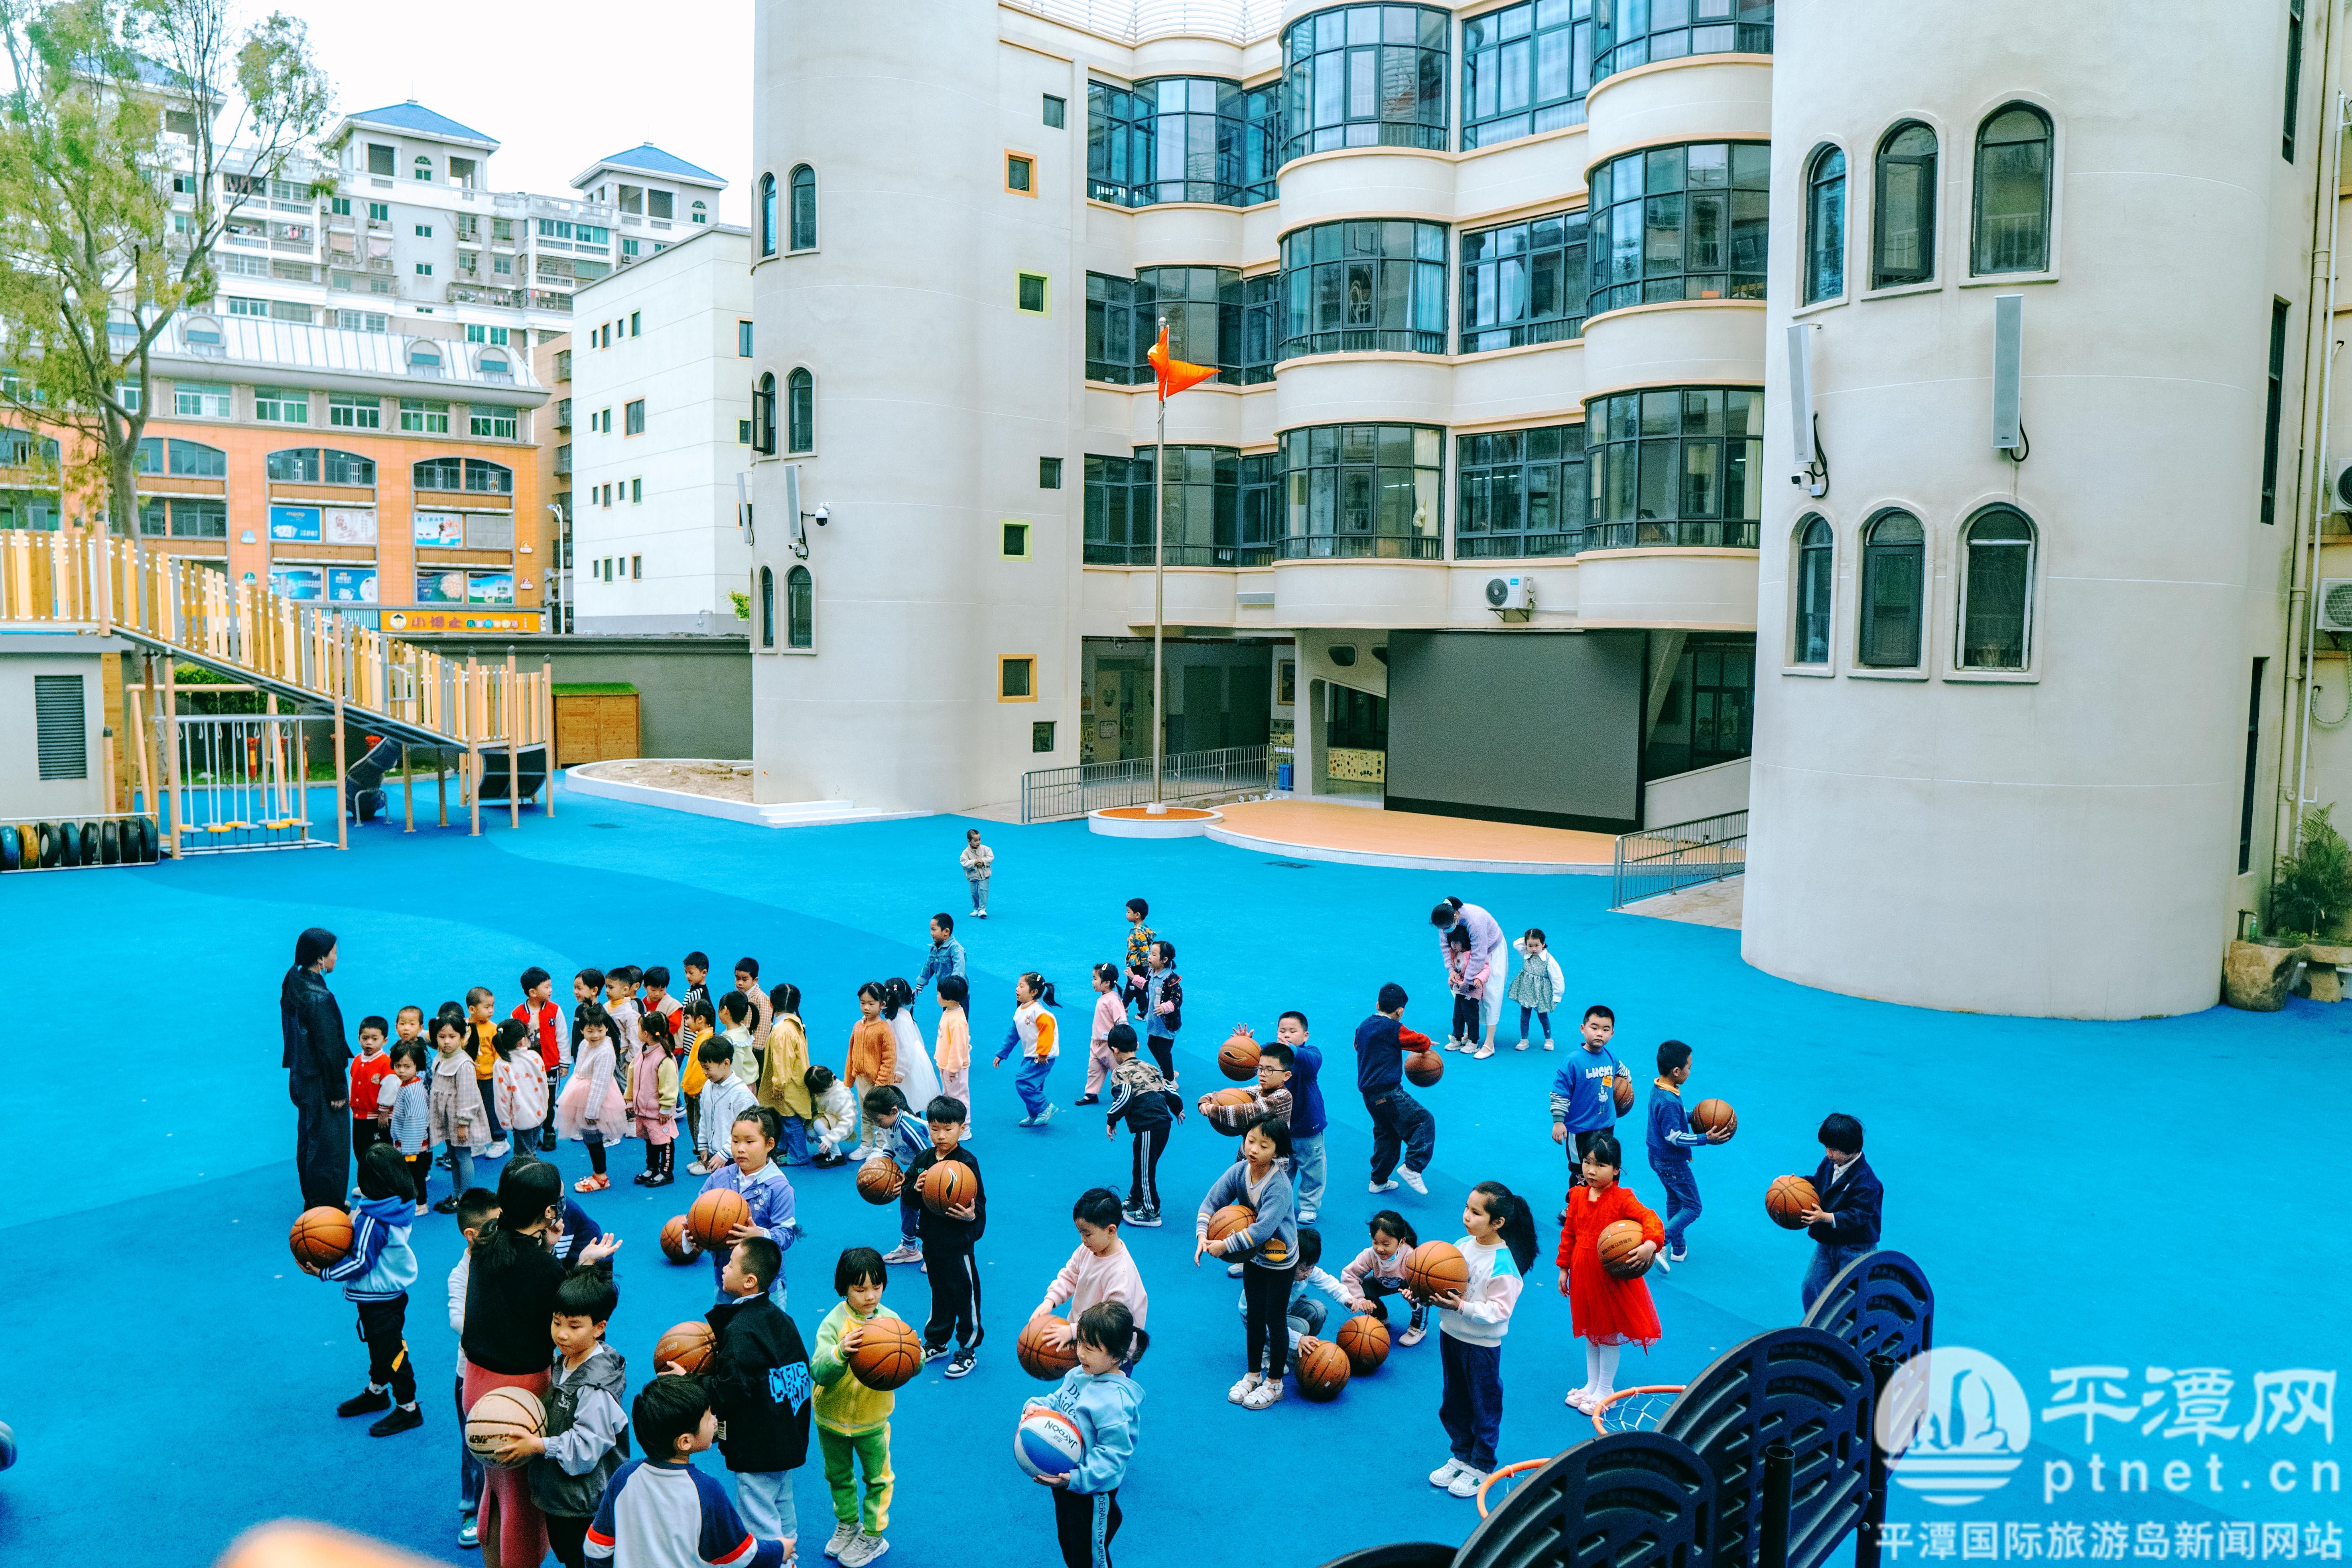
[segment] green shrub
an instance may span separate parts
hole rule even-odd
[[[2304,940],[2335,936],[2352,905],[2352,848],[2330,821],[2331,807],[2322,806],[2308,811],[2303,819],[2301,846],[2295,854],[2280,857],[2271,898],[2270,924],[2275,936]]]

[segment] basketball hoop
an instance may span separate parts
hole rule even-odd
[[[1643,1385],[1618,1391],[1592,1413],[1591,1420],[1596,1432],[1602,1435],[1620,1431],[1655,1430],[1673,1402],[1684,1392],[1685,1385]]]
[[[1487,1497],[1488,1489],[1506,1479],[1538,1469],[1549,1463],[1549,1458],[1539,1458],[1516,1462],[1498,1468],[1488,1474],[1476,1491],[1475,1500],[1480,1518],[1485,1518],[1488,1512]]]

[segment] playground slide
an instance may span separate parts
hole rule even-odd
[[[389,769],[399,763],[403,747],[398,741],[383,737],[350,767],[343,782],[344,805],[360,822],[366,823],[387,809],[388,796],[382,784]]]

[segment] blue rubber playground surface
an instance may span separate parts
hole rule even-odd
[[[2352,1341],[2347,1219],[2349,1006],[2089,1025],[1929,1013],[1810,992],[1743,966],[1737,934],[1608,913],[1605,878],[1465,876],[1282,861],[1200,840],[1160,845],[986,824],[998,859],[989,921],[959,922],[971,956],[976,1050],[993,1055],[1021,970],[1040,969],[1062,988],[1068,1052],[1051,1086],[1066,1109],[1079,1091],[1091,963],[1120,955],[1125,898],[1146,895],[1187,984],[1180,1065],[1188,1094],[1221,1086],[1211,1058],[1232,1024],[1303,1009],[1325,1054],[1331,1184],[1319,1224],[1332,1271],[1356,1251],[1373,1207],[1397,1206],[1429,1237],[1454,1238],[1465,1190],[1496,1178],[1530,1194],[1545,1236],[1504,1352],[1503,1460],[1550,1455],[1591,1430],[1560,1398],[1584,1371],[1549,1256],[1565,1163],[1549,1139],[1546,1090],[1560,1055],[1508,1048],[1483,1064],[1447,1057],[1430,1195],[1365,1194],[1370,1140],[1349,1041],[1383,980],[1412,993],[1407,1022],[1443,1036],[1448,1011],[1426,909],[1445,893],[1486,905],[1510,931],[1544,927],[1568,978],[1562,1032],[1588,999],[1616,1008],[1619,1048],[1644,1084],[1656,1042],[1678,1037],[1696,1049],[1691,1091],[1736,1104],[1739,1135],[1696,1162],[1706,1209],[1673,1275],[1650,1277],[1666,1338],[1624,1358],[1619,1384],[1684,1382],[1747,1334],[1794,1322],[1810,1244],[1769,1224],[1760,1196],[1773,1175],[1811,1172],[1823,1112],[1856,1113],[1887,1191],[1885,1243],[1920,1261],[1938,1292],[1937,1342],[1997,1357],[2030,1404],[2030,1447],[2007,1481],[1965,1507],[1895,1492],[1894,1560],[2336,1559],[2346,1523],[2333,1399]],[[668,963],[697,948],[801,985],[814,1058],[839,1064],[863,980],[915,973],[932,910],[963,910],[960,818],[775,832],[562,794],[555,820],[485,816],[485,831],[355,828],[352,852],[235,855],[147,868],[0,878],[20,1032],[16,1154],[0,1192],[0,1409],[21,1456],[0,1478],[0,1563],[68,1563],[98,1543],[152,1563],[207,1563],[247,1525],[286,1516],[320,1520],[456,1563],[457,1441],[443,1283],[461,1241],[446,1215],[423,1222],[407,1331],[427,1398],[424,1430],[377,1441],[332,1409],[365,1382],[350,1306],[290,1264],[284,1236],[299,1206],[274,997],[299,929],[319,923],[341,936],[333,987],[348,1021],[491,985],[505,1013],[523,967]],[[1476,1511],[1425,1484],[1445,1455],[1434,1337],[1320,1406],[1293,1397],[1261,1414],[1225,1402],[1243,1354],[1237,1282],[1192,1264],[1188,1209],[1236,1149],[1194,1118],[1178,1130],[1161,1168],[1171,1225],[1129,1237],[1152,1297],[1142,1435],[1114,1554],[1128,1568],[1244,1563],[1304,1567],[1383,1541],[1463,1539]],[[1006,1452],[1026,1379],[1012,1340],[1076,1239],[1066,1216],[1080,1189],[1126,1181],[1129,1145],[1085,1110],[1022,1131],[1011,1072],[976,1068],[973,1123],[992,1220],[981,1250],[988,1339],[975,1375],[950,1384],[933,1367],[898,1396],[893,1563],[1053,1562],[1051,1508]],[[623,1237],[614,1340],[640,1382],[659,1331],[709,1304],[709,1270],[666,1264],[656,1235],[695,1188],[637,1189],[641,1147],[624,1144],[590,1215]],[[805,1237],[787,1254],[788,1309],[813,1340],[841,1247],[891,1245],[896,1211],[861,1203],[845,1171],[794,1173]],[[814,1462],[796,1478],[804,1563],[821,1568],[829,1499]],[[897,1268],[887,1300],[919,1321],[929,1307],[923,1275]],[[1638,1152],[1627,1184],[1664,1206]],[[556,1154],[567,1178],[585,1173],[582,1148]]]

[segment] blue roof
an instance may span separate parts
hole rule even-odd
[[[496,139],[412,101],[347,114],[346,121],[365,123],[427,135],[474,142],[495,148],[499,144]]]
[[[607,167],[722,185],[727,183],[721,176],[667,153],[646,142],[636,147],[607,157],[593,167]]]

